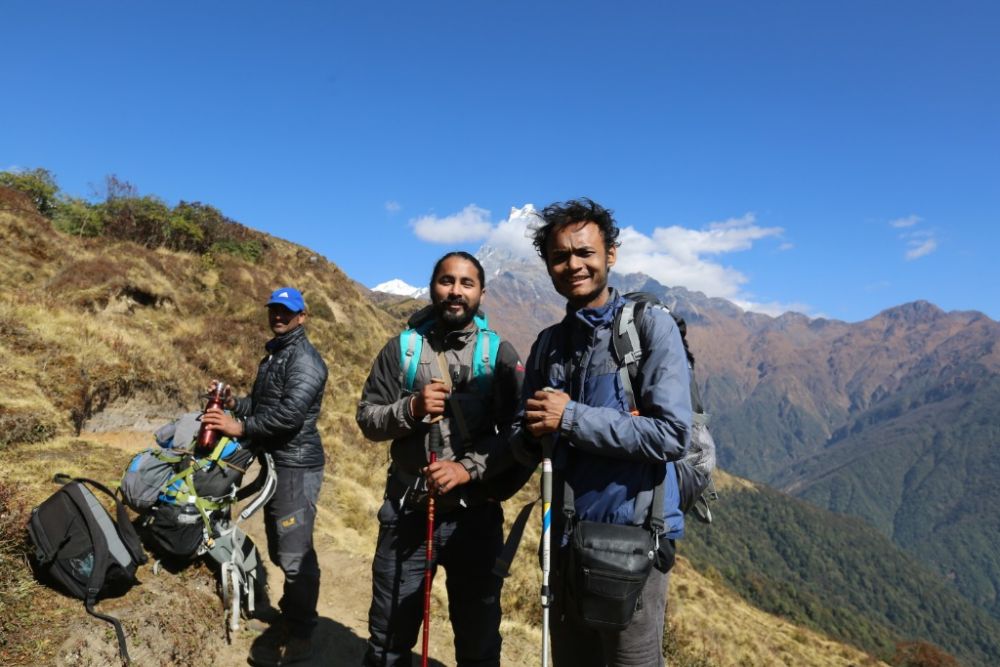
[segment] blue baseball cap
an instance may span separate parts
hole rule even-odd
[[[304,311],[306,306],[303,296],[297,289],[290,287],[283,287],[275,290],[271,295],[269,300],[266,305],[280,305],[284,306],[294,313],[298,313]]]

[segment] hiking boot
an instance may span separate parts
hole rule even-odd
[[[283,619],[280,609],[268,605],[263,607],[256,607],[247,624],[247,628],[253,632],[260,634],[266,631],[270,628],[282,629]]]
[[[280,667],[283,644],[283,633],[276,630],[269,629],[253,641],[248,658],[248,663],[256,667]]]
[[[279,665],[283,666],[306,661],[312,657],[312,643],[311,638],[303,638],[290,636],[282,648]]]
[[[258,620],[271,625],[277,624],[281,620],[282,615],[280,610],[270,605],[256,607],[252,615],[252,619]]]

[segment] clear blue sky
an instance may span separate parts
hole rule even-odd
[[[1000,319],[1000,3],[984,1],[588,2],[51,2],[5,2],[0,23],[0,169],[46,167],[68,193],[86,196],[112,172],[172,204],[182,199],[210,203],[244,224],[313,247],[367,286],[395,277],[423,285],[434,258],[453,247],[474,250],[497,234],[512,208],[586,195],[614,209],[621,225],[632,228],[621,251],[625,267],[645,268],[669,284],[683,284],[770,310],[784,306],[853,322],[903,302],[925,298],[947,309],[976,309]]]

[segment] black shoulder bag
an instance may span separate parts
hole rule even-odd
[[[575,520],[574,495],[569,485],[565,484],[563,511],[572,530],[566,571],[568,606],[576,612],[584,625],[597,629],[617,631],[625,629],[630,623],[639,601],[642,589],[655,562],[659,544],[659,536],[664,527],[663,513],[665,474],[654,491],[646,526],[624,525]]]

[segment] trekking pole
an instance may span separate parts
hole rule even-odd
[[[548,667],[549,649],[549,615],[551,600],[551,596],[549,588],[549,579],[551,567],[551,514],[552,492],[552,451],[554,447],[554,436],[548,435],[542,438],[542,502],[543,506],[542,519],[542,573],[541,602],[543,619],[542,628],[542,667]],[[554,391],[547,386],[543,391]]]
[[[543,459],[542,464],[542,501],[543,505],[542,522],[542,576],[541,599],[543,620],[542,627],[542,667],[548,667],[549,649],[549,617],[551,598],[549,587],[551,543],[551,513],[552,491],[552,460],[553,438],[547,435],[542,442]]]
[[[427,507],[426,545],[425,568],[425,582],[422,649],[422,667],[427,667],[428,662],[430,610],[432,579],[434,521],[435,506],[434,491],[429,489]],[[437,462],[437,457],[442,448],[442,437],[440,423],[440,418],[431,424],[429,436],[429,464]]]

